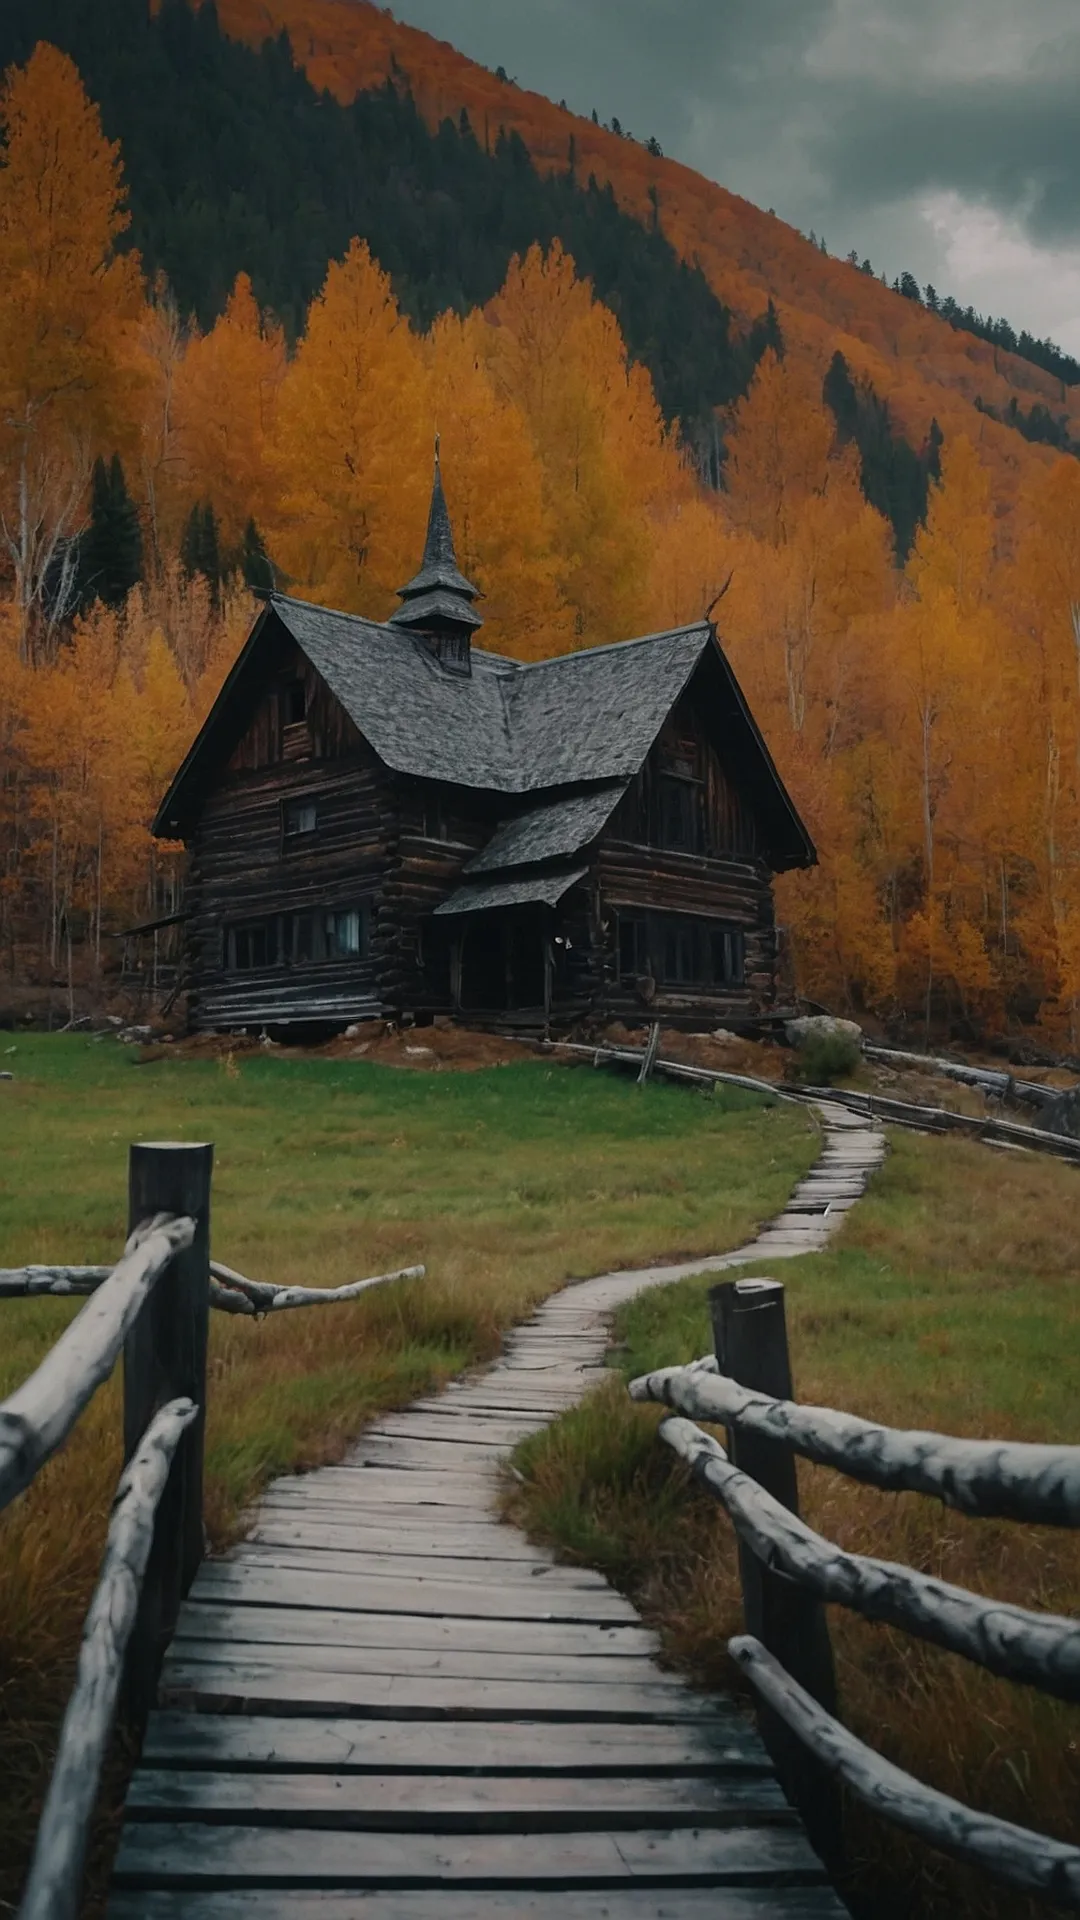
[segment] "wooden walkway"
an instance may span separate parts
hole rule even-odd
[[[884,1152],[881,1135],[835,1108],[822,1108],[827,1137],[819,1163],[757,1242],[730,1255],[598,1277],[562,1290],[508,1338],[502,1359],[485,1372],[374,1424],[341,1466],[275,1482],[262,1500],[251,1536],[225,1558],[204,1563],[183,1613],[128,1801],[108,1914],[117,1920],[547,1920],[838,1920],[845,1912],[776,1783],[757,1734],[727,1698],[696,1693],[655,1663],[656,1640],[597,1573],[558,1564],[493,1514],[498,1462],[519,1439],[570,1407],[601,1373],[611,1311],[643,1287],[761,1257],[786,1258],[821,1246]]]

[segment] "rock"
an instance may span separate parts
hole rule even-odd
[[[347,1039],[355,1039],[361,1034],[361,1028],[359,1024],[353,1023],[346,1027],[344,1037]]]
[[[151,1026],[147,1024],[133,1025],[122,1028],[117,1032],[117,1040],[123,1044],[140,1044],[150,1040],[152,1031]]]
[[[726,1044],[739,1044],[739,1036],[729,1030],[723,1028],[719,1028],[711,1032],[711,1037],[714,1041]]]
[[[1041,1130],[1080,1139],[1080,1085],[1058,1093],[1055,1098],[1040,1109],[1032,1123]]]
[[[785,1023],[785,1034],[791,1046],[800,1047],[813,1038],[840,1037],[853,1041],[861,1050],[863,1042],[862,1028],[856,1022],[829,1015],[799,1016]]]

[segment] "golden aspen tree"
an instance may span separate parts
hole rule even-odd
[[[208,333],[191,339],[176,372],[174,416],[181,484],[189,502],[207,499],[213,502],[225,551],[237,549],[250,517],[263,527],[273,514],[277,481],[267,456],[276,421],[278,395],[287,367],[282,327],[260,314],[247,273],[240,273],[223,314]]]
[[[650,530],[649,512],[669,488],[689,490],[680,455],[665,433],[646,370],[630,364],[616,319],[576,275],[573,261],[556,241],[546,254],[535,244],[522,259],[512,259],[504,286],[487,307],[482,347],[499,389],[520,407],[528,420],[544,470],[545,492],[562,590],[575,610],[575,643],[586,646],[627,637],[647,625]]]
[[[322,293],[312,302],[306,330],[280,389],[274,451],[280,495],[274,550],[300,590],[341,608],[382,618],[394,608],[396,590],[415,570],[419,557],[417,538],[429,498],[432,449],[428,431],[427,369],[419,341],[397,309],[388,279],[362,243],[354,240],[343,262],[331,264]]]
[[[479,644],[527,661],[562,652],[573,644],[573,616],[559,585],[542,469],[525,415],[506,395],[497,393],[483,360],[479,335],[484,323],[475,316],[467,323],[447,314],[436,321],[424,345],[430,376],[431,424],[440,437],[442,470],[460,566],[484,594]],[[420,552],[424,526],[416,526],[415,551]]]
[[[133,416],[140,373],[136,328],[142,302],[137,257],[116,252],[116,243],[127,225],[118,147],[104,138],[97,109],[88,99],[70,58],[43,41],[24,68],[7,73],[0,98],[5,143],[0,156],[0,533],[14,578],[25,652],[47,652],[58,621],[72,605],[74,581],[73,535],[80,522],[93,453],[121,441]]]
[[[834,430],[805,362],[782,359],[770,348],[761,359],[746,396],[734,407],[726,441],[725,482],[728,507],[733,524],[776,548],[792,540],[808,501],[820,493],[825,483]]]

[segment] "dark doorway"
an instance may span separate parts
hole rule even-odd
[[[493,912],[475,916],[465,924],[462,938],[460,1003],[463,1009],[501,1012],[543,1008],[545,996],[545,931],[541,909],[534,909],[511,913]]]

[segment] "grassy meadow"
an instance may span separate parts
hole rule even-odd
[[[0,1085],[0,1265],[115,1259],[125,1234],[127,1145],[132,1139],[210,1139],[216,1143],[211,1232],[215,1255],[254,1277],[328,1285],[422,1261],[428,1274],[331,1309],[296,1311],[262,1322],[212,1315],[208,1393],[207,1520],[215,1544],[235,1533],[242,1510],[272,1474],[333,1459],[368,1418],[495,1354],[502,1330],[565,1280],[656,1256],[684,1257],[737,1244],[776,1209],[818,1151],[815,1129],[798,1110],[760,1105],[737,1093],[715,1100],[659,1084],[647,1086],[537,1060],[472,1072],[422,1072],[273,1051],[139,1062],[133,1049],[81,1036],[17,1036],[0,1049],[15,1079]],[[91,1403],[68,1445],[0,1522],[0,1913],[13,1911],[32,1825],[71,1680],[82,1615],[96,1577],[109,1503],[120,1466],[120,1380],[114,1379]],[[29,1375],[79,1304],[42,1299],[0,1302],[0,1398]],[[95,1883],[101,1884],[124,1755],[115,1755],[96,1847]]]
[[[1080,1306],[1076,1290],[1076,1227],[1080,1174],[1066,1165],[965,1142],[893,1133],[889,1158],[829,1252],[773,1266],[785,1282],[796,1394],[805,1402],[836,1406],[893,1424],[937,1428],[963,1435],[1080,1442]],[[660,1629],[670,1662],[704,1682],[730,1686],[736,1681],[724,1644],[742,1625],[731,1524],[654,1436],[661,1411],[628,1402],[623,1379],[710,1350],[707,1277],[644,1294],[619,1315],[613,1382],[514,1455],[527,1484],[508,1497],[511,1509],[534,1536],[556,1543],[565,1555],[601,1567]],[[959,1659],[832,1607],[830,1614],[844,1720],[893,1761],[946,1792],[1016,1822],[1080,1843],[1080,1712],[983,1674]],[[900,1561],[988,1595],[1068,1615],[1080,1611],[1080,1537],[1053,1530],[966,1519],[920,1496],[881,1494],[800,1462],[802,1509],[811,1526],[851,1550]],[[854,1911],[879,1920],[1028,1920],[1044,1910],[890,1831],[852,1803],[846,1813]]]

